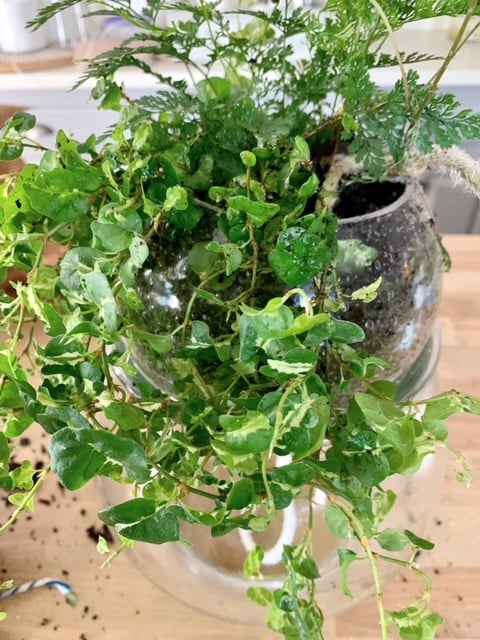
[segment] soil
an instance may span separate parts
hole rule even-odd
[[[338,202],[334,208],[334,212],[341,220],[374,212],[395,202],[405,192],[405,184],[393,181],[380,182],[373,183],[355,182],[348,184],[343,188]]]
[[[368,262],[337,263],[337,271],[341,290],[348,295],[382,277],[382,282],[376,299],[368,304],[346,298],[347,308],[342,314],[343,318],[357,323],[365,329],[367,339],[359,347],[389,362],[393,367],[386,375],[398,381],[402,379],[419,357],[431,337],[438,304],[441,282],[441,255],[430,209],[420,185],[411,182],[408,187],[408,198],[398,200],[407,189],[406,184],[391,180],[383,183],[348,183],[335,209],[340,221],[338,236],[340,240],[359,242],[375,256]],[[368,219],[361,219],[369,213]]]

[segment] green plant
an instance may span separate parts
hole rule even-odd
[[[396,502],[394,493],[381,487],[388,476],[412,474],[438,446],[448,448],[446,418],[459,411],[480,414],[480,401],[453,391],[419,402],[396,399],[396,383],[380,377],[389,364],[354,347],[364,341],[364,328],[339,318],[347,296],[338,286],[335,269],[338,247],[334,197],[342,176],[332,180],[332,159],[346,151],[364,168],[363,180],[379,180],[409,172],[412,162],[480,133],[480,115],[459,108],[453,96],[436,91],[444,70],[473,31],[478,1],[394,2],[363,0],[353,10],[348,0],[330,0],[319,14],[276,4],[271,12],[245,8],[229,15],[214,3],[146,2],[145,18],[130,11],[128,0],[105,0],[99,12],[125,16],[139,31],[122,46],[94,59],[84,77],[97,79],[93,93],[101,107],[118,111],[118,121],[105,139],[78,142],[60,131],[55,150],[46,150],[40,162],[5,180],[0,191],[0,276],[7,281],[10,268],[28,271],[28,282],[16,285],[16,296],[1,295],[3,341],[0,350],[0,481],[18,510],[0,529],[5,530],[33,500],[50,468],[38,477],[30,461],[12,471],[8,460],[16,439],[36,421],[50,434],[51,468],[65,487],[75,490],[99,475],[133,484],[131,501],[105,509],[99,517],[120,532],[123,547],[135,539],[156,543],[181,539],[181,521],[209,528],[216,537],[238,528],[262,531],[298,496],[307,497],[318,487],[327,494],[326,524],[342,540],[356,539],[363,551],[339,550],[344,592],[349,596],[348,571],[353,562],[369,562],[375,584],[382,639],[396,626],[402,638],[433,638],[442,618],[429,607],[431,581],[415,564],[415,554],[434,545],[408,530],[386,529],[381,524]],[[268,625],[288,638],[322,638],[323,615],[314,597],[318,571],[309,530],[300,545],[284,547],[285,584],[273,594],[255,586],[249,596],[269,606]],[[429,58],[422,54],[382,54],[382,45],[403,25],[429,16],[466,14],[452,49],[428,83],[406,65]],[[147,309],[139,273],[154,261],[169,269],[185,251],[192,276],[174,312]],[[378,565],[383,562],[405,566],[425,579],[425,594],[410,607],[398,612],[384,609]],[[22,154],[35,120],[30,114],[17,114],[1,132],[0,159],[12,159]],[[134,101],[115,80],[116,70],[133,65],[161,84],[161,89]],[[131,361],[140,354],[156,364],[167,380],[162,390],[141,379],[133,396],[115,375],[137,375]],[[167,56],[183,64],[191,82],[166,77],[146,61],[145,55]],[[370,78],[371,69],[398,64],[401,78],[390,91],[379,88]],[[246,573],[258,575],[263,551],[257,548],[247,558]],[[46,254],[51,243],[66,248],[59,264],[47,264]],[[158,14],[173,6],[179,21],[158,27]],[[352,295],[369,301],[381,285],[381,280]],[[43,9],[42,21],[76,0],[66,0]],[[191,504],[191,495],[206,498],[211,508],[199,510]],[[33,321],[45,326],[44,341],[33,338]],[[466,461],[455,451],[461,464],[460,479],[471,478]],[[292,456],[289,465],[275,467],[275,456]],[[31,384],[30,368],[41,371],[40,384]],[[305,56],[293,53],[303,39]]]

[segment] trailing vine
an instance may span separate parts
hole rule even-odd
[[[338,150],[348,151],[372,182],[404,171],[463,139],[480,136],[480,115],[460,108],[453,96],[436,92],[447,63],[463,44],[479,11],[476,1],[360,2],[354,12],[348,0],[329,0],[324,13],[274,5],[271,11],[245,8],[229,14],[218,3],[201,0],[197,6],[148,0],[144,17],[131,11],[128,0],[85,1],[87,9],[124,17],[139,31],[122,46],[96,57],[81,80],[95,79],[93,94],[101,107],[118,111],[118,120],[106,138],[79,141],[60,131],[55,149],[45,150],[39,163],[5,179],[0,188],[0,281],[10,283],[10,269],[22,270],[26,277],[0,293],[2,341],[0,345],[0,482],[17,510],[0,528],[5,531],[31,503],[48,473],[53,472],[67,489],[76,490],[100,475],[131,486],[131,499],[103,510],[99,518],[118,531],[122,542],[112,551],[99,541],[108,563],[135,540],[158,544],[182,540],[182,527],[189,523],[218,537],[237,531],[262,533],[300,499],[309,503],[309,517],[301,541],[283,546],[283,586],[270,590],[262,586],[264,550],[256,546],[247,553],[243,571],[251,581],[248,597],[268,608],[267,625],[287,638],[322,639],[324,614],[315,594],[322,571],[314,552],[315,496],[325,496],[324,518],[329,531],[341,541],[338,555],[343,595],[356,597],[348,576],[352,565],[369,564],[376,594],[381,637],[386,640],[396,627],[402,639],[433,638],[442,618],[430,610],[431,580],[414,562],[419,550],[430,550],[434,544],[409,530],[387,526],[397,496],[383,485],[389,477],[414,474],[439,446],[449,448],[446,420],[456,412],[480,414],[480,400],[453,390],[421,401],[399,398],[386,361],[361,349],[365,328],[341,318],[349,297],[369,303],[382,288],[382,277],[347,295],[338,274],[340,250],[334,202],[341,175],[334,179],[329,169]],[[403,25],[432,16],[466,14],[460,34],[432,80],[424,84],[405,65],[429,59],[425,54],[381,54],[381,45]],[[424,578],[425,593],[409,607],[391,612],[383,601],[382,566],[405,568]],[[39,475],[28,460],[15,469],[11,460],[16,441],[36,422],[50,435],[51,467]],[[31,114],[16,114],[0,133],[0,160],[20,157],[36,120]],[[134,65],[162,86],[136,101],[116,81],[117,70]],[[194,85],[165,75],[148,58],[151,54],[181,62]],[[388,91],[374,84],[372,69],[399,63],[403,78]],[[77,2],[65,0],[42,9],[40,23]],[[178,18],[168,26],[159,26],[163,10],[177,8]],[[469,464],[456,452],[462,480],[470,480]],[[51,246],[61,247],[61,257],[51,265],[47,257]],[[208,507],[195,507],[194,496],[204,499]],[[44,329],[33,337],[34,324]]]

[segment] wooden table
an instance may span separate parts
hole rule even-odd
[[[59,577],[71,581],[79,597],[77,608],[70,608],[56,592],[42,589],[0,603],[8,614],[7,622],[0,624],[0,639],[5,640],[240,640],[263,640],[275,637],[264,629],[225,623],[198,612],[178,602],[150,583],[135,567],[127,556],[120,556],[110,569],[100,569],[102,559],[90,534],[102,529],[96,514],[101,505],[95,486],[89,486],[73,495],[61,490],[51,477],[42,490],[35,513],[24,518],[0,539],[0,576],[14,579],[16,584],[46,576]],[[468,489],[455,481],[453,461],[449,466],[442,499],[432,526],[436,549],[423,560],[435,581],[435,608],[444,615],[446,622],[438,637],[468,640],[480,640],[480,473],[476,472],[476,482]],[[440,368],[440,382],[442,389],[456,388],[474,394],[480,394],[480,236],[452,236],[445,239],[453,258],[454,268],[445,278],[441,315],[443,345]],[[330,623],[333,631],[327,638],[365,640],[377,640],[379,636],[375,604],[371,601],[360,605]],[[470,417],[451,419],[451,442],[464,452],[474,470],[480,469],[480,420]],[[387,588],[387,599],[390,607],[416,597],[418,584],[404,578],[396,581]],[[39,460],[45,459],[45,438],[32,446]]]

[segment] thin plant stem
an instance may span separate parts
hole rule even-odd
[[[385,26],[390,37],[401,75],[404,88],[405,96],[406,110],[410,112],[410,88],[409,90],[407,75],[405,67],[394,31],[383,9],[377,0],[370,0],[371,4],[374,6]]]
[[[182,343],[186,343],[187,331],[189,325],[194,303],[198,295],[198,290],[203,288],[213,279],[218,276],[223,274],[223,270],[218,270],[220,271],[216,271],[203,280],[197,287],[193,293],[188,303],[181,329],[181,335]]]
[[[355,515],[352,510],[347,507],[344,503],[335,496],[327,494],[330,502],[340,508],[347,517],[355,534],[355,536],[362,546],[365,552],[370,565],[375,587],[375,592],[381,630],[381,636],[382,640],[388,640],[390,633],[383,597],[383,588],[378,568],[376,556],[371,547],[370,542],[360,521]]]
[[[110,567],[113,562],[129,545],[128,545],[124,542],[122,542],[120,546],[112,552],[111,552],[106,560],[102,563],[101,568],[101,569],[108,568]]]
[[[29,491],[25,493],[21,502],[3,525],[0,526],[0,534],[16,523],[19,518],[28,506],[30,501],[38,492],[51,472],[51,467],[49,464],[44,470],[43,469],[34,485]]]
[[[194,494],[212,500],[216,501],[223,498],[221,495],[210,493],[189,485],[185,485],[182,481],[166,471],[160,464],[154,464],[155,468],[159,471],[161,475],[167,478],[173,482],[178,486],[181,486],[188,493]]]
[[[303,384],[303,380],[296,380],[289,384],[283,393],[278,405],[273,433],[270,445],[268,450],[263,456],[261,470],[267,496],[267,507],[270,512],[274,503],[273,495],[271,491],[270,484],[268,480],[268,467],[273,456],[275,447],[280,437],[284,416],[283,411],[288,398],[296,388]]]

